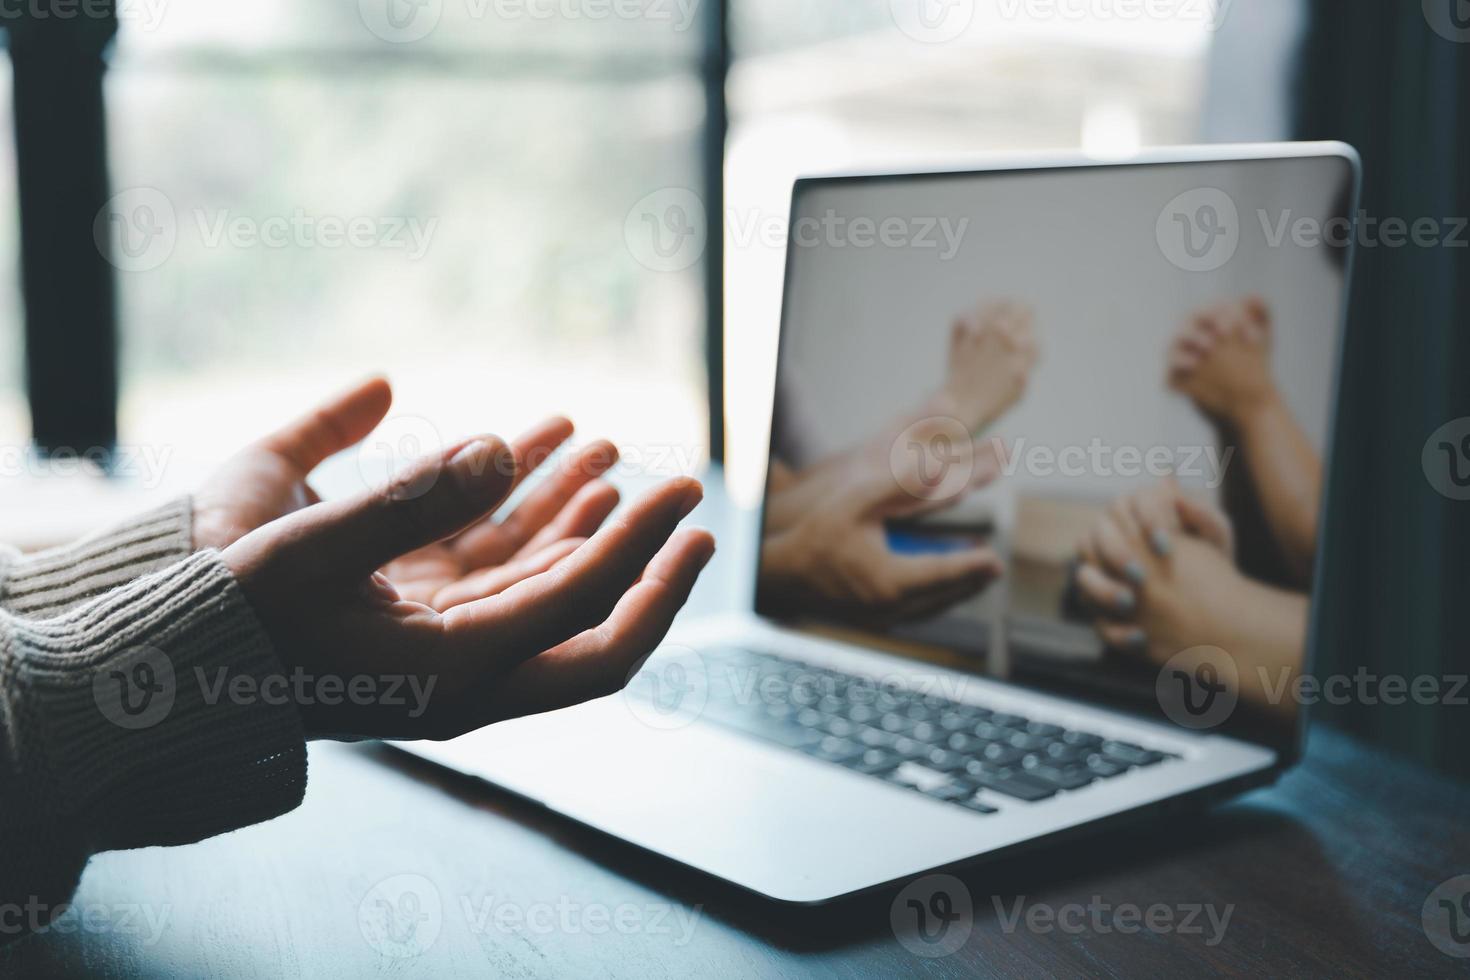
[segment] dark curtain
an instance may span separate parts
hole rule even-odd
[[[1303,139],[1343,139],[1360,149],[1365,167],[1363,210],[1371,220],[1435,218],[1448,242],[1435,247],[1360,245],[1334,460],[1322,586],[1324,601],[1317,674],[1425,675],[1448,679],[1442,692],[1459,694],[1459,704],[1372,704],[1355,696],[1352,704],[1319,706],[1313,715],[1464,778],[1470,771],[1470,690],[1453,691],[1453,675],[1470,673],[1470,638],[1463,622],[1470,616],[1470,501],[1452,500],[1434,489],[1421,456],[1431,435],[1449,421],[1470,416],[1470,246],[1470,233],[1460,225],[1470,213],[1470,6],[1465,0],[1306,0],[1309,12],[1297,92],[1296,134]]]

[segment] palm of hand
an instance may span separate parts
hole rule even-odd
[[[194,535],[196,547],[223,549],[254,529],[318,502],[318,498],[295,463],[267,446],[258,445],[241,452],[227,462],[194,497]]]

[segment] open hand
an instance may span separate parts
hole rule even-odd
[[[715,547],[707,531],[674,529],[703,496],[698,482],[685,478],[667,482],[634,502],[626,512],[558,562],[497,593],[441,611],[404,597],[379,569],[477,526],[505,499],[519,476],[513,451],[495,437],[481,437],[420,461],[384,487],[343,501],[314,504],[249,533],[222,553],[287,669],[315,677],[410,676],[433,695],[421,715],[393,704],[301,704],[303,721],[310,735],[446,739],[503,719],[559,708],[617,691],[661,641]]]

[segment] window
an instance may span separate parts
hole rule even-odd
[[[776,0],[736,0],[732,7],[731,127],[727,160],[726,305],[731,475],[741,498],[753,499],[764,465],[784,248],[770,229],[786,222],[791,182],[801,173],[944,166],[998,151],[1081,150],[1099,156],[1123,155],[1144,145],[1192,142],[1197,138],[1205,66],[1216,15],[1230,6],[1207,3],[1132,5],[1071,0],[980,2],[976,0],[815,0],[796,6]]]
[[[684,460],[701,457],[706,443],[701,266],[649,260],[630,231],[637,202],[665,190],[698,188],[703,96],[699,75],[700,27],[687,4],[647,3],[635,18],[577,16],[578,8],[546,2],[339,0],[321,4],[174,0],[156,21],[124,15],[107,85],[113,182],[136,239],[119,260],[123,440],[225,452],[339,385],[371,372],[386,371],[398,389],[397,411],[433,420],[445,440],[487,429],[507,435],[549,412],[567,412],[583,429],[640,448],[674,448]]]
[[[14,144],[7,139],[0,141],[0,267],[12,271],[0,277],[0,446],[19,450],[29,442],[29,420],[24,383],[23,312],[20,289],[18,230],[19,223]],[[0,56],[0,129],[9,134],[13,127],[10,63],[8,57]],[[8,454],[19,460],[20,452]]]

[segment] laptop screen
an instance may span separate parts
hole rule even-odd
[[[1149,714],[1177,724],[1287,747],[1293,740],[1307,630],[1353,226],[1355,167],[1345,156],[1313,152],[1285,158],[802,180],[795,189],[757,588],[758,612],[798,626],[893,652]]]

